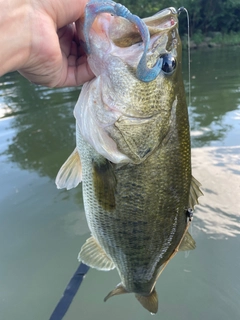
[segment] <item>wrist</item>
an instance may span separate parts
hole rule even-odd
[[[0,76],[8,72],[14,71],[21,67],[21,66],[27,58],[30,46],[31,38],[30,31],[30,6],[28,0],[12,0],[10,1],[0,1],[1,4],[0,21]]]

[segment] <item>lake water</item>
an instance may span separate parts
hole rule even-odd
[[[80,90],[76,88],[60,89],[49,89],[33,85],[16,73],[12,73],[0,78],[0,255],[0,320],[48,320],[68,282],[78,266],[77,255],[82,245],[89,236],[82,202],[81,187],[68,191],[56,190],[54,180],[59,168],[74,148],[75,123],[72,112]],[[213,320],[240,320],[240,207],[239,203],[240,195],[240,70],[239,47],[192,52],[191,104],[189,110],[191,125],[193,174],[202,183],[204,194],[200,199],[201,205],[196,208],[190,232],[196,240],[197,249],[189,253],[179,253],[169,264],[159,279],[156,287],[159,298],[159,310],[154,319],[181,320],[191,319],[198,320],[206,319]],[[152,319],[151,315],[138,303],[133,294],[115,297],[104,303],[102,298],[119,283],[119,277],[116,271],[106,272],[90,270],[64,319],[68,320],[117,319]],[[187,58],[184,54],[184,77],[187,86]]]

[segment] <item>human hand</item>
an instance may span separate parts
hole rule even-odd
[[[11,52],[11,56],[4,55],[1,48],[0,54],[6,62],[5,67],[2,72],[3,73],[17,69],[22,75],[34,83],[52,87],[75,86],[80,85],[94,77],[94,75],[88,65],[86,57],[79,43],[76,35],[75,26],[73,22],[83,16],[87,0],[46,0],[42,1],[34,0],[17,0],[11,1],[12,9],[10,4],[7,9],[3,1],[0,0],[1,6],[5,7],[4,15],[8,14],[8,23],[7,34],[7,47],[1,45],[0,47],[7,51]],[[0,27],[5,25],[1,22]],[[11,9],[15,12],[12,13]]]

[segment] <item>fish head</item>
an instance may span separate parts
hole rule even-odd
[[[137,26],[128,20],[122,17],[113,15],[106,13],[99,13],[95,19],[89,32],[89,44],[90,48],[88,56],[89,65],[96,76],[100,75],[108,69],[114,68],[114,63],[110,65],[108,63],[110,59],[115,61],[117,67],[118,65],[117,60],[119,59],[128,67],[136,78],[136,69],[143,52],[144,46],[140,31]],[[164,73],[170,73],[169,69],[166,65],[167,63],[165,55],[171,53],[176,60],[177,53],[171,51],[180,44],[180,40],[178,36],[178,14],[175,8],[170,7],[159,12],[153,16],[143,19],[149,31],[151,39],[148,51],[148,55],[147,62],[150,67],[154,66],[159,58],[163,57],[163,64],[162,68]],[[84,19],[80,19],[77,23],[77,29],[80,40],[85,41],[83,33],[83,29]],[[179,47],[178,53],[182,52],[180,47]]]
[[[106,13],[101,13],[97,15],[89,31],[89,54],[87,54],[88,63],[96,78],[86,85],[83,90],[75,109],[75,116],[81,132],[85,139],[103,156],[114,163],[132,162],[139,163],[149,156],[167,133],[171,122],[174,104],[177,96],[183,88],[181,74],[181,43],[178,31],[178,12],[171,7],[161,11],[154,15],[143,20],[147,27],[150,35],[150,40],[146,57],[147,67],[151,69],[161,59],[161,70],[158,75],[153,81],[147,82],[141,81],[137,76],[137,68],[145,47],[138,27],[124,18]],[[83,30],[84,18],[76,23],[77,31],[80,39],[84,41]],[[143,139],[147,130],[152,132],[147,140]],[[145,146],[137,146],[131,139],[135,141],[141,141]]]

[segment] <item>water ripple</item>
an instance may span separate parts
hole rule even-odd
[[[192,155],[193,169],[194,176],[201,182],[204,195],[200,200],[201,206],[197,206],[195,217],[194,226],[198,229],[210,235],[213,235],[215,239],[221,239],[227,237],[233,237],[240,234],[240,207],[239,203],[240,187],[240,146],[235,147],[226,147],[193,149]]]

